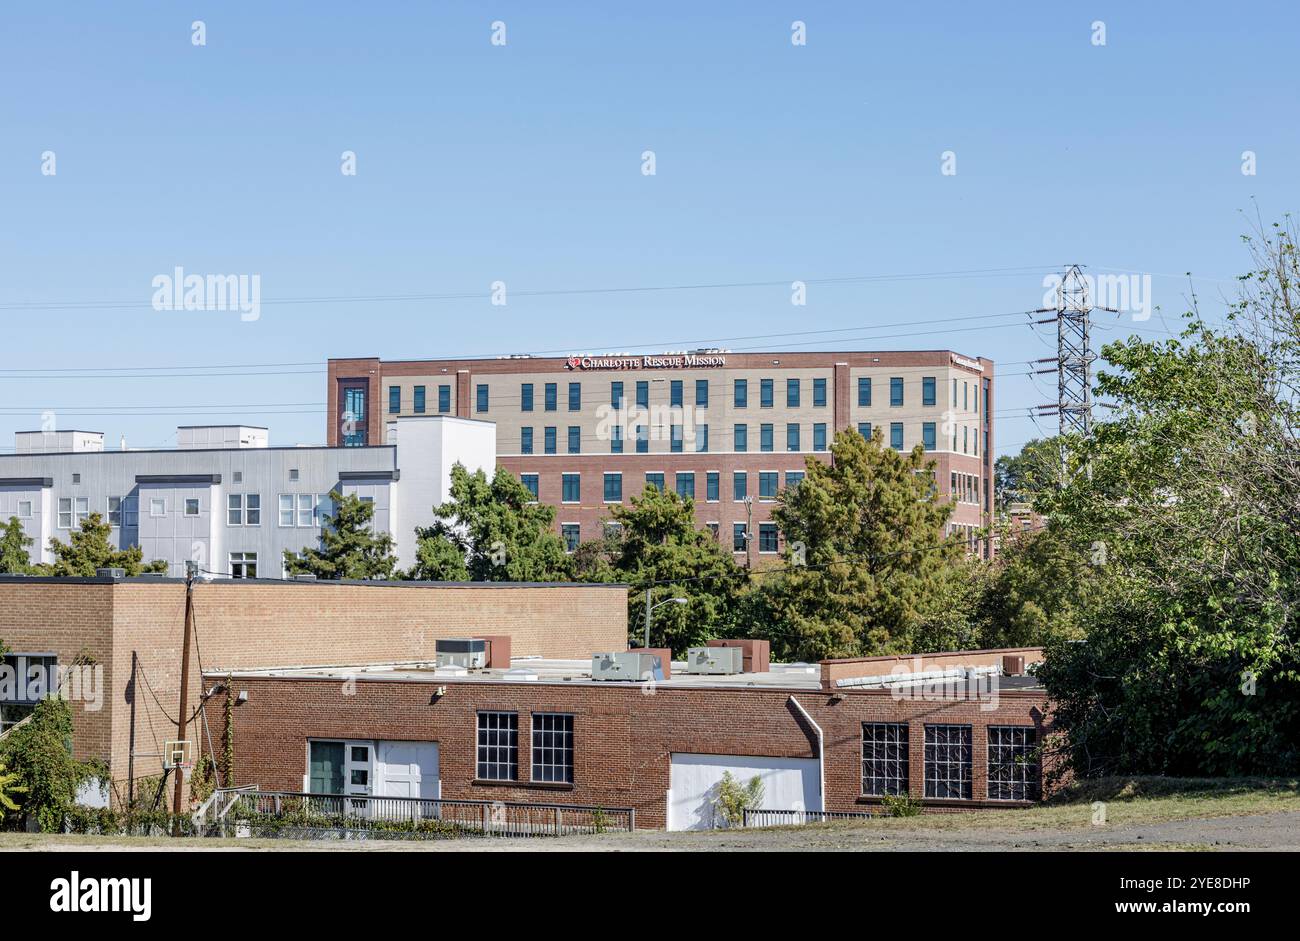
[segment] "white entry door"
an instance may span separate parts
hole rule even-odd
[[[427,799],[438,799],[440,795],[438,744],[423,742],[379,741],[378,748],[376,795],[388,797],[411,797]]]
[[[804,810],[819,807],[817,759],[675,753],[671,757],[670,788],[668,799],[668,830],[708,829],[721,825],[715,804],[720,782],[728,770],[742,786],[758,775],[763,784],[762,808]]]

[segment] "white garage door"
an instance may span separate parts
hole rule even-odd
[[[728,770],[740,783],[745,784],[757,774],[765,787],[762,806],[767,809],[814,809],[818,807],[818,763],[816,759],[805,759],[750,756],[733,756],[683,753],[671,755],[670,789],[668,799],[668,830],[708,829],[716,825],[715,801],[718,785]]]
[[[438,799],[440,795],[438,749],[437,743],[417,742],[379,741],[377,751],[376,796],[399,797],[417,797],[427,799]]]

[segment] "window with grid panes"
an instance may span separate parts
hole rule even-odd
[[[988,799],[995,800],[1027,801],[1039,798],[1039,766],[1036,747],[1036,733],[1033,727],[989,726],[988,731]]]
[[[573,715],[567,714],[535,713],[532,718],[532,744],[531,767],[532,781],[542,783],[573,783],[574,753]]]
[[[925,797],[936,798],[970,799],[972,795],[972,728],[968,725],[925,725],[924,757]]]
[[[875,796],[907,794],[909,785],[909,727],[904,723],[864,723],[862,727],[862,794]]]
[[[518,717],[516,713],[504,712],[478,712],[478,726],[477,757],[476,777],[480,780],[516,780],[518,773]]]

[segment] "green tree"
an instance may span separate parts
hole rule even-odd
[[[911,650],[943,596],[945,569],[961,549],[943,533],[953,505],[939,497],[933,483],[934,462],[927,461],[921,446],[906,454],[884,447],[878,431],[869,441],[853,430],[836,434],[829,464],[809,457],[803,482],[780,493],[773,515],[785,537],[783,572],[762,579],[760,605],[765,612],[758,630],[771,638],[774,653],[802,660]]]
[[[745,574],[707,529],[696,528],[693,500],[649,486],[626,505],[613,506],[611,516],[615,533],[583,552],[584,570],[604,580],[622,581],[629,585],[629,631],[632,644],[642,644],[646,590],[650,589],[652,606],[670,598],[687,598],[686,604],[663,604],[652,613],[651,646],[670,647],[676,655],[729,629]]]
[[[36,705],[29,721],[13,728],[0,743],[0,756],[16,780],[24,795],[20,805],[23,813],[35,819],[43,833],[61,830],[65,814],[73,807],[79,787],[90,777],[105,773],[98,763],[77,761],[73,756],[71,743],[73,726],[71,708],[65,700],[58,698],[45,698]]]
[[[18,775],[8,771],[3,761],[0,761],[0,823],[3,823],[6,812],[13,812],[19,810],[19,805],[13,800],[13,796],[25,793],[26,789],[20,784]]]
[[[323,580],[352,579],[392,579],[396,565],[391,534],[375,532],[372,527],[373,504],[351,494],[345,496],[334,490],[329,494],[335,510],[334,515],[326,515],[321,537],[321,549],[310,548],[297,555],[286,549],[284,553],[285,572],[289,574],[309,574]]]
[[[1032,503],[1038,494],[1058,483],[1060,478],[1061,458],[1061,442],[1055,437],[1044,439],[1033,439],[1025,443],[1018,454],[1000,456],[994,464],[994,486],[996,507],[1000,510],[1004,510],[1013,503]]]
[[[1300,770],[1300,656],[1297,652],[1300,570],[1300,416],[1295,391],[1300,385],[1300,268],[1295,229],[1290,223],[1250,240],[1255,264],[1223,327],[1207,327],[1193,304],[1185,333],[1178,339],[1150,343],[1134,338],[1110,344],[1101,351],[1111,366],[1098,375],[1098,394],[1118,406],[1087,441],[1070,441],[1071,475],[1067,485],[1040,500],[1052,523],[1107,583],[1104,598],[1084,612],[1085,641],[1053,643],[1039,674],[1049,691],[1057,726],[1065,732],[1064,769],[1083,775],[1146,773],[1177,775],[1293,774]]]
[[[11,516],[6,524],[0,528],[0,573],[9,574],[25,574],[31,571],[31,564],[28,547],[32,545],[34,540],[26,535],[19,518]]]
[[[452,469],[449,502],[434,508],[435,523],[417,531],[417,560],[408,577],[427,580],[517,581],[524,582],[567,581],[573,569],[563,541],[554,531],[555,508],[536,501],[531,492],[505,468],[497,468],[490,482],[482,469],[471,473],[458,463]]]
[[[130,546],[124,549],[114,549],[110,543],[111,527],[98,513],[92,513],[80,523],[80,529],[71,531],[67,544],[51,536],[48,547],[56,559],[50,566],[42,568],[55,576],[93,577],[98,568],[122,568],[127,576],[135,576],[145,572],[166,572],[168,567],[164,560],[155,560],[147,564],[143,563],[143,552],[139,546]]]

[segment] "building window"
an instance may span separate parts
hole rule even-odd
[[[476,390],[476,411],[480,413],[488,412],[489,408],[489,387],[485,384],[478,384]]]
[[[672,380],[670,383],[670,407],[683,407],[683,382],[680,380]]]
[[[106,502],[107,519],[111,527],[121,527],[122,521],[122,498],[109,496]],[[30,516],[30,502],[27,507],[29,511],[26,515]],[[20,503],[19,509],[21,514],[22,507]]]
[[[557,454],[557,428],[554,426],[546,426],[544,429],[544,454]]]
[[[533,454],[534,447],[533,442],[533,428],[529,426],[523,426],[520,431],[520,445],[521,453],[527,455]]]
[[[787,424],[787,451],[800,451],[800,425],[796,423]]]
[[[604,475],[604,502],[609,503],[618,503],[622,501],[622,474],[618,472],[606,472]]]
[[[577,454],[581,452],[581,430],[580,426],[569,426],[567,430],[567,450],[569,454]]]
[[[401,391],[399,386],[389,386],[389,395],[388,410],[392,415],[400,412]]]
[[[47,692],[59,689],[58,656],[46,654],[9,653],[0,658],[0,662],[9,674],[25,681],[13,684],[10,692],[0,704],[0,733],[6,732],[19,722],[31,715],[39,701],[35,696],[38,676],[44,681],[39,684]]]
[[[710,522],[706,524],[709,530],[711,535],[715,542],[719,539],[719,523],[715,522]]]
[[[774,381],[771,379],[760,379],[760,408],[772,408],[774,405]]]
[[[248,494],[228,494],[228,526],[253,526],[260,525],[260,495],[253,493]]]
[[[478,712],[477,763],[476,776],[479,780],[492,781],[512,781],[518,778],[518,717],[516,713],[504,712]]]
[[[858,405],[861,407],[869,407],[872,403],[872,389],[871,378],[867,377],[860,377],[858,381]]]
[[[539,495],[539,478],[537,473],[525,473],[520,475],[520,480],[523,485],[531,494],[534,501],[538,499]]]
[[[152,498],[150,501],[150,516],[156,518],[166,516],[166,504],[164,498]]]
[[[573,784],[574,755],[573,715],[563,714],[536,713],[532,717],[532,748],[531,773],[533,782]]]
[[[564,473],[562,476],[562,502],[569,503],[576,503],[580,502],[581,487],[580,486],[580,474],[576,473]]]
[[[735,379],[734,384],[733,399],[735,408],[747,408],[747,380],[743,379]]]
[[[676,474],[676,492],[683,500],[688,499],[693,499],[695,495],[695,476],[694,472],[680,472]]]
[[[988,799],[996,800],[1029,801],[1039,798],[1039,766],[1037,757],[1035,728],[1030,727],[989,726],[988,731]]]
[[[720,498],[719,496],[720,486],[720,476],[719,472],[707,472],[706,477],[706,502],[718,502]]]
[[[683,426],[679,424],[672,424],[670,427],[670,451],[673,453],[681,453],[683,449]]]
[[[61,529],[71,529],[73,514],[72,507],[72,498],[61,498],[58,499],[58,521],[57,526]]]
[[[556,411],[558,407],[558,383],[546,383],[544,387],[544,407],[546,411]]]
[[[743,501],[747,495],[747,472],[743,471],[735,471],[733,474],[733,501]]]
[[[926,725],[924,747],[925,797],[937,798],[972,799],[972,728],[968,725]]]
[[[196,498],[186,498],[184,502],[184,515],[188,517],[195,517],[199,515],[200,509],[200,501]]]
[[[705,424],[695,426],[695,449],[697,453],[706,453],[709,449],[709,426]]]
[[[426,410],[426,387],[422,385],[418,385],[414,387],[414,412],[418,414],[424,414]]]
[[[733,552],[742,553],[746,551],[747,541],[746,524],[742,523],[733,523]]]
[[[72,484],[81,484],[81,473],[72,473]]]
[[[827,432],[825,423],[815,423],[813,426],[813,450],[817,452],[823,452],[827,450]]]
[[[905,723],[862,723],[862,794],[871,796],[906,795],[909,789],[909,728]]]
[[[574,523],[567,523],[561,525],[561,536],[566,548],[566,552],[572,553],[577,550],[580,544],[580,524]]]
[[[623,404],[624,385],[622,381],[613,381],[611,384],[611,406],[616,409],[622,408]]]
[[[935,450],[937,444],[936,433],[936,424],[932,422],[927,422],[922,425],[923,432],[922,436],[924,448],[928,451]]]
[[[299,469],[295,468],[289,469],[289,481],[298,481],[300,478]]]
[[[827,381],[825,378],[813,378],[813,407],[825,407],[827,403],[826,395]]]
[[[521,411],[529,412],[533,411],[534,401],[534,388],[532,383],[523,383],[521,386]]]
[[[229,554],[230,572],[232,578],[257,578],[257,552],[233,552]]]
[[[903,432],[903,424],[900,422],[894,422],[890,424],[890,448],[901,451],[904,445]]]
[[[786,394],[788,408],[796,408],[800,406],[801,381],[797,378],[789,378],[787,381],[787,389]]]
[[[24,519],[32,517],[32,501],[19,501],[18,506],[18,516]]]
[[[801,471],[786,471],[786,488],[789,489],[796,487],[802,482],[805,476],[805,472]]]
[[[648,381],[637,381],[635,387],[635,402],[636,406],[642,409],[648,409],[649,405],[649,385]]]
[[[772,452],[774,447],[773,440],[773,425],[769,423],[760,424],[760,451],[765,452]]]
[[[900,377],[894,377],[890,379],[890,403],[891,407],[901,407],[904,403],[904,380]]]
[[[568,385],[568,411],[580,411],[581,407],[581,382],[570,382]]]
[[[451,409],[451,389],[450,385],[440,385],[438,389],[438,409],[439,413],[448,413]]]
[[[872,422],[860,422],[858,425],[858,432],[865,439],[869,441],[872,437]]]
[[[612,453],[623,453],[623,428],[619,425],[614,425],[611,429],[610,448]]]
[[[648,472],[646,475],[646,483],[647,487],[653,487],[661,492],[665,492],[665,475],[661,472]]]
[[[648,433],[647,426],[641,425],[635,426],[635,447],[636,453],[648,453]]]
[[[697,379],[695,385],[695,403],[697,407],[707,407],[709,403],[709,381],[706,379]]]
[[[366,389],[361,387],[342,387],[343,405],[341,416],[344,446],[360,446],[366,444]]]
[[[776,523],[764,522],[759,524],[759,553],[776,553],[778,550],[778,532]]]
[[[779,486],[779,473],[775,471],[761,471],[759,474],[759,498],[762,500],[773,500],[776,498]]]
[[[734,426],[733,437],[733,449],[737,452],[747,452],[747,425],[740,424]]]
[[[935,377],[923,377],[922,382],[922,402],[923,406],[934,406],[936,403],[936,381]]]

